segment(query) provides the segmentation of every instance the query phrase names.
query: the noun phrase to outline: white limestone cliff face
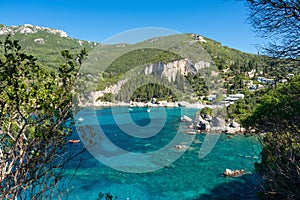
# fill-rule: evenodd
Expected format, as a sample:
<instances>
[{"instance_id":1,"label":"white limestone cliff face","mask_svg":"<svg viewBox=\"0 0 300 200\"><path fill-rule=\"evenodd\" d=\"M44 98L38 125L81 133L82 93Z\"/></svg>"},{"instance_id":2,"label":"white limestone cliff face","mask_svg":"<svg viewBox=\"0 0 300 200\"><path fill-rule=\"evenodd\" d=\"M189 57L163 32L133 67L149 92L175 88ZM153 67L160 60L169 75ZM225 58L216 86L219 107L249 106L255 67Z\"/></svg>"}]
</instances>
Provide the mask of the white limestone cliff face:
<instances>
[{"instance_id":1,"label":"white limestone cliff face","mask_svg":"<svg viewBox=\"0 0 300 200\"><path fill-rule=\"evenodd\" d=\"M123 85L127 82L127 79L122 80L118 81L118 83L105 88L106 89L102 92L105 94L106 93L111 93L115 95L118 94L118 93Z\"/></svg>"},{"instance_id":2,"label":"white limestone cliff face","mask_svg":"<svg viewBox=\"0 0 300 200\"><path fill-rule=\"evenodd\" d=\"M210 67L210 63L205 61L200 61L194 64L193 64L187 59L182 59L180 60L179 60L167 63L168 64L160 63L152 64L147 66L144 71L145 75L152 74L150 73L155 73L161 77L161 78L165 78L169 80L170 82L175 81L176 77L178 73L181 75L187 75L188 73L197 74L199 70L203 68Z\"/></svg>"},{"instance_id":3,"label":"white limestone cliff face","mask_svg":"<svg viewBox=\"0 0 300 200\"><path fill-rule=\"evenodd\" d=\"M143 75L156 74L158 77L167 79L170 82L174 82L176 79L177 75L186 75L190 73L195 74L199 72L199 71L203 68L211 66L209 62L202 61L196 62L198 63L193 64L187 59L183 59L175 61L164 64L163 62L147 65L145 69L141 72L145 74ZM123 79L118 82L118 83L105 88L105 90L101 91L93 92L89 95L95 104L98 98L103 96L104 94L111 93L115 95L119 92L122 86L126 83L128 79Z\"/></svg>"},{"instance_id":4,"label":"white limestone cliff face","mask_svg":"<svg viewBox=\"0 0 300 200\"><path fill-rule=\"evenodd\" d=\"M169 82L175 81L176 79L177 74L183 75L187 75L189 73L196 74L198 70L195 66L190 63L189 60L185 59L181 59L183 60L179 60L167 63L168 64L160 63L152 64L146 67L144 71L145 71L145 75L147 75L153 73L154 73L162 78L166 78Z\"/></svg>"},{"instance_id":5,"label":"white limestone cliff face","mask_svg":"<svg viewBox=\"0 0 300 200\"><path fill-rule=\"evenodd\" d=\"M123 79L125 80L120 80L118 83L105 88L105 90L99 91L91 92L89 96L89 101L93 103L90 105L95 105L95 106L99 105L97 103L99 97L103 97L106 94L110 93L116 95L120 90L123 84L124 85L127 81L127 79Z\"/></svg>"}]
</instances>

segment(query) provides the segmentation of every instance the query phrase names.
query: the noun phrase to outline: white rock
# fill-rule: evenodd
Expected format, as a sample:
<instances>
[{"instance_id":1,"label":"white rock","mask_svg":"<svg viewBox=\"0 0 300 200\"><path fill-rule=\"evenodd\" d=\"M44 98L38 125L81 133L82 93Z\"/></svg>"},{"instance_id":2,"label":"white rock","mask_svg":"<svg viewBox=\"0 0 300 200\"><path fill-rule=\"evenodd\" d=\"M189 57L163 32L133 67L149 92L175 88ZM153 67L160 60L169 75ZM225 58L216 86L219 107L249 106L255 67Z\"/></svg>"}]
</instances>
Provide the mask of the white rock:
<instances>
[{"instance_id":1,"label":"white rock","mask_svg":"<svg viewBox=\"0 0 300 200\"><path fill-rule=\"evenodd\" d=\"M41 44L45 44L45 42L43 38L36 38L38 39L34 39L34 42Z\"/></svg>"},{"instance_id":2,"label":"white rock","mask_svg":"<svg viewBox=\"0 0 300 200\"><path fill-rule=\"evenodd\" d=\"M58 35L61 37L68 37L67 33L61 30L51 29L49 30L48 31L48 32L53 34Z\"/></svg>"},{"instance_id":3,"label":"white rock","mask_svg":"<svg viewBox=\"0 0 300 200\"><path fill-rule=\"evenodd\" d=\"M20 27L18 31L23 34L28 34L35 33L38 31L34 30L30 29L32 28L26 27Z\"/></svg>"},{"instance_id":4,"label":"white rock","mask_svg":"<svg viewBox=\"0 0 300 200\"><path fill-rule=\"evenodd\" d=\"M11 29L7 28L4 28L0 29L0 35L6 35L14 33L13 32Z\"/></svg>"},{"instance_id":5,"label":"white rock","mask_svg":"<svg viewBox=\"0 0 300 200\"><path fill-rule=\"evenodd\" d=\"M35 27L31 24L24 24L24 27Z\"/></svg>"},{"instance_id":6,"label":"white rock","mask_svg":"<svg viewBox=\"0 0 300 200\"><path fill-rule=\"evenodd\" d=\"M189 117L185 115L182 117L181 118L181 122L194 122L192 121L194 120Z\"/></svg>"},{"instance_id":7,"label":"white rock","mask_svg":"<svg viewBox=\"0 0 300 200\"><path fill-rule=\"evenodd\" d=\"M224 173L222 173L226 176L232 177L241 175L245 173L245 170L244 169L238 170L234 170L226 169Z\"/></svg>"},{"instance_id":8,"label":"white rock","mask_svg":"<svg viewBox=\"0 0 300 200\"><path fill-rule=\"evenodd\" d=\"M234 128L236 128L240 127L240 124L234 121L233 121L230 126Z\"/></svg>"}]
</instances>

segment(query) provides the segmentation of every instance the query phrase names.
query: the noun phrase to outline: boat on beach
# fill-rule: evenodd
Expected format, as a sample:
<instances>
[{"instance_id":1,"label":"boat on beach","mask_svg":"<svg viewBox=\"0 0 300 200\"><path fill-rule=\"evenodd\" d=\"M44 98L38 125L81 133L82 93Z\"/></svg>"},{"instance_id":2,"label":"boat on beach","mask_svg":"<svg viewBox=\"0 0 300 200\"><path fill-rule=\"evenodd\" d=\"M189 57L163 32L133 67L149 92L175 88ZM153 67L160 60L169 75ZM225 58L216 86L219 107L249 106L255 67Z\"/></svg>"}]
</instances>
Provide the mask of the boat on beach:
<instances>
[{"instance_id":1,"label":"boat on beach","mask_svg":"<svg viewBox=\"0 0 300 200\"><path fill-rule=\"evenodd\" d=\"M79 143L81 141L79 140L68 140L69 143Z\"/></svg>"}]
</instances>

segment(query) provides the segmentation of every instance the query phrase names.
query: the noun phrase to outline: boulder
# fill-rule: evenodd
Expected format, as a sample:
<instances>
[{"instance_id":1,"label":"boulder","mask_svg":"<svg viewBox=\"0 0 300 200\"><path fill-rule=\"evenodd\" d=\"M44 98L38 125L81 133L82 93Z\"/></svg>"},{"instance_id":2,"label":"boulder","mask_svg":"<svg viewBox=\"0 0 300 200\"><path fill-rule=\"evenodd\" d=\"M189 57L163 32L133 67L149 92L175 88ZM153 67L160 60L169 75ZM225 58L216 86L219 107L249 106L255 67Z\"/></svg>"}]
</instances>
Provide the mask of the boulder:
<instances>
[{"instance_id":1,"label":"boulder","mask_svg":"<svg viewBox=\"0 0 300 200\"><path fill-rule=\"evenodd\" d=\"M212 131L216 132L214 131L220 132L224 131L225 125L225 120L218 117L213 117L210 124L211 124L211 131Z\"/></svg>"},{"instance_id":2,"label":"boulder","mask_svg":"<svg viewBox=\"0 0 300 200\"><path fill-rule=\"evenodd\" d=\"M223 119L218 117L212 117L208 115L208 116L203 117L198 113L196 113L194 121L194 127L199 130L202 131L207 132L205 131L219 132L223 132L229 134L234 134L241 133L245 132L245 129L241 127L241 125L233 120L232 122L227 122Z\"/></svg>"},{"instance_id":3,"label":"boulder","mask_svg":"<svg viewBox=\"0 0 300 200\"><path fill-rule=\"evenodd\" d=\"M178 150L184 150L188 148L188 146L184 145L175 145L175 149Z\"/></svg>"},{"instance_id":4,"label":"boulder","mask_svg":"<svg viewBox=\"0 0 300 200\"><path fill-rule=\"evenodd\" d=\"M239 126L233 127L230 125L226 125L223 132L227 133L228 134L234 134L243 133L245 132L245 128L243 128Z\"/></svg>"},{"instance_id":5,"label":"boulder","mask_svg":"<svg viewBox=\"0 0 300 200\"><path fill-rule=\"evenodd\" d=\"M181 118L181 122L188 122L192 123L193 121L191 118L185 115L182 117Z\"/></svg>"},{"instance_id":6,"label":"boulder","mask_svg":"<svg viewBox=\"0 0 300 200\"><path fill-rule=\"evenodd\" d=\"M204 120L201 115L197 112L195 115L194 124L197 126L198 125L200 121L204 121Z\"/></svg>"},{"instance_id":7,"label":"boulder","mask_svg":"<svg viewBox=\"0 0 300 200\"><path fill-rule=\"evenodd\" d=\"M204 120L211 122L213 118L214 117L212 117L209 115L205 115L204 118Z\"/></svg>"},{"instance_id":8,"label":"boulder","mask_svg":"<svg viewBox=\"0 0 300 200\"><path fill-rule=\"evenodd\" d=\"M191 135L196 135L198 133L194 131L187 131L186 134Z\"/></svg>"},{"instance_id":9,"label":"boulder","mask_svg":"<svg viewBox=\"0 0 300 200\"><path fill-rule=\"evenodd\" d=\"M225 176L234 177L242 175L246 172L245 171L244 169L238 170L234 170L226 169L224 173L223 173Z\"/></svg>"},{"instance_id":10,"label":"boulder","mask_svg":"<svg viewBox=\"0 0 300 200\"><path fill-rule=\"evenodd\" d=\"M230 123L230 127L235 128L239 128L240 126L241 125L233 120L231 124Z\"/></svg>"},{"instance_id":11,"label":"boulder","mask_svg":"<svg viewBox=\"0 0 300 200\"><path fill-rule=\"evenodd\" d=\"M204 120L200 121L197 125L197 126L199 130L208 131L211 129L211 126L209 122Z\"/></svg>"}]
</instances>

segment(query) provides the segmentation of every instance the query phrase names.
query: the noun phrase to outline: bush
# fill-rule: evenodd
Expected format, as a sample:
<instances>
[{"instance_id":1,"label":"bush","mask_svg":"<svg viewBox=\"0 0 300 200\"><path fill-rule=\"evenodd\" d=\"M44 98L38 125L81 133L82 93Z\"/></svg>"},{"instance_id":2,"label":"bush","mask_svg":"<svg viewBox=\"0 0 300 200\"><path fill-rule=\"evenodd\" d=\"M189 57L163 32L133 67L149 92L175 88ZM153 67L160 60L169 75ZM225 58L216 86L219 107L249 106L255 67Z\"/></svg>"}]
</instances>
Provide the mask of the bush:
<instances>
[{"instance_id":1,"label":"bush","mask_svg":"<svg viewBox=\"0 0 300 200\"><path fill-rule=\"evenodd\" d=\"M213 109L212 111L212 109L208 107L204 107L204 108L200 110L200 114L202 117L211 116L212 114Z\"/></svg>"}]
</instances>

